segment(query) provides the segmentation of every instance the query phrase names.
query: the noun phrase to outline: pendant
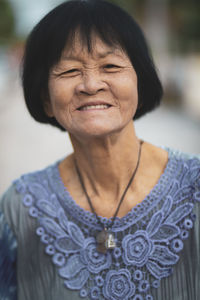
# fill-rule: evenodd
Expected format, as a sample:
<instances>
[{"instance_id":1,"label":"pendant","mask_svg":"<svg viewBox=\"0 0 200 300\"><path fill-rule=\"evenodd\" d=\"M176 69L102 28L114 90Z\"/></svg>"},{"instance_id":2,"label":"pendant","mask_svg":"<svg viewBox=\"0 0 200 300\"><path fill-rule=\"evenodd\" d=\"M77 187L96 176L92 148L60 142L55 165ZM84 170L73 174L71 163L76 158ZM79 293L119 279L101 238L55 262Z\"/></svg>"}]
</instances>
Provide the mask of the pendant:
<instances>
[{"instance_id":1,"label":"pendant","mask_svg":"<svg viewBox=\"0 0 200 300\"><path fill-rule=\"evenodd\" d=\"M106 253L108 249L114 249L116 246L115 240L113 235L110 231L109 233L105 227L101 232L97 234L96 238L97 246L97 251L101 253Z\"/></svg>"}]
</instances>

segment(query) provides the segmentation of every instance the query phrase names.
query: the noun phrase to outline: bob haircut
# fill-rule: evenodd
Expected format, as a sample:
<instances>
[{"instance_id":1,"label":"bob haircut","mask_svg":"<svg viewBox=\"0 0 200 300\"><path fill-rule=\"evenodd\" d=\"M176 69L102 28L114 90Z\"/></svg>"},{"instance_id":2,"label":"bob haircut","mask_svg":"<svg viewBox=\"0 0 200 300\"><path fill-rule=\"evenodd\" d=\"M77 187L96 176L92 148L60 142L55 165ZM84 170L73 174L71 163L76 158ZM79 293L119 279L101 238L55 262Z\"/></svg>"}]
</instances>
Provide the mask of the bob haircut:
<instances>
[{"instance_id":1,"label":"bob haircut","mask_svg":"<svg viewBox=\"0 0 200 300\"><path fill-rule=\"evenodd\" d=\"M151 111L159 105L162 97L163 91L161 83L157 75L153 61L143 34L140 28L130 15L118 6L103 0L71 0L61 4L48 13L33 29L28 38L25 49L22 71L22 81L25 101L28 109L33 118L42 123L48 123L59 128L64 131L65 130L57 121L54 117L48 117L45 112L44 105L45 99L48 99L48 87L49 73L51 69L59 60L65 47L73 46L73 40L76 32L78 32L84 45L88 47L88 51L92 52L92 33L97 34L108 46L120 46L128 56L136 72L138 80L138 107L133 119L137 119L146 113Z\"/></svg>"}]
</instances>

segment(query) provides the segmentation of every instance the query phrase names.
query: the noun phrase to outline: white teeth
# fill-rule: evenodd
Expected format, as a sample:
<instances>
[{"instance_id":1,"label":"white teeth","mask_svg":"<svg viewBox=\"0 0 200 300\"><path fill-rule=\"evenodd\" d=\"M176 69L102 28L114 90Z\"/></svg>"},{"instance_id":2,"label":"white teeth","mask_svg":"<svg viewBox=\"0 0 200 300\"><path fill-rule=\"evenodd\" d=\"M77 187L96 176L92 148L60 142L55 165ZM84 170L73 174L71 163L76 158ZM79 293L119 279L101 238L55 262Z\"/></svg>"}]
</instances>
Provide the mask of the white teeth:
<instances>
[{"instance_id":1,"label":"white teeth","mask_svg":"<svg viewBox=\"0 0 200 300\"><path fill-rule=\"evenodd\" d=\"M91 105L85 106L81 108L80 109L80 110L84 110L97 109L105 109L109 107L109 105L99 104L101 105Z\"/></svg>"}]
</instances>

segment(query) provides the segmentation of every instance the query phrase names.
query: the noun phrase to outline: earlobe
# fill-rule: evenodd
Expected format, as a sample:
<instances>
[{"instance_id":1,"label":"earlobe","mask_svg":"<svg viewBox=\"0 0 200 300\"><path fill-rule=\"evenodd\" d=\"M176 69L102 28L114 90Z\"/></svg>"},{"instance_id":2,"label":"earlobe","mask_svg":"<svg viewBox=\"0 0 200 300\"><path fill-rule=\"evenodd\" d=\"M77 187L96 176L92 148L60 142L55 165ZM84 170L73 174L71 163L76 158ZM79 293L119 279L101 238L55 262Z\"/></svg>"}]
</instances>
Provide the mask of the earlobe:
<instances>
[{"instance_id":1,"label":"earlobe","mask_svg":"<svg viewBox=\"0 0 200 300\"><path fill-rule=\"evenodd\" d=\"M143 105L141 101L139 101L138 104L137 110L142 108Z\"/></svg>"},{"instance_id":2,"label":"earlobe","mask_svg":"<svg viewBox=\"0 0 200 300\"><path fill-rule=\"evenodd\" d=\"M45 101L44 104L44 110L47 116L51 118L51 117L55 117L54 116L52 108L50 101Z\"/></svg>"}]
</instances>

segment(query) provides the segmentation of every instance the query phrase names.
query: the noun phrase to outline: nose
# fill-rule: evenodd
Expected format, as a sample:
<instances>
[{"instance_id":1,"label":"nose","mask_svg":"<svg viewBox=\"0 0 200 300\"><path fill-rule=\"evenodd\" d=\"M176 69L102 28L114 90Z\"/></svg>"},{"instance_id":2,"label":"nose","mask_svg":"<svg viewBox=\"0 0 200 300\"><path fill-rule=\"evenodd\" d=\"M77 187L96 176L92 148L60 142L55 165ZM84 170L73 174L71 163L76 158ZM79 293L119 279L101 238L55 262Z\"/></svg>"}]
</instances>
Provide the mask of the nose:
<instances>
[{"instance_id":1,"label":"nose","mask_svg":"<svg viewBox=\"0 0 200 300\"><path fill-rule=\"evenodd\" d=\"M93 95L97 94L100 91L102 91L106 89L107 88L107 84L106 83L103 79L100 73L99 75L98 72L94 72L91 70L82 75L81 81L76 87L76 89L77 93Z\"/></svg>"}]
</instances>

